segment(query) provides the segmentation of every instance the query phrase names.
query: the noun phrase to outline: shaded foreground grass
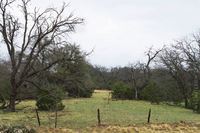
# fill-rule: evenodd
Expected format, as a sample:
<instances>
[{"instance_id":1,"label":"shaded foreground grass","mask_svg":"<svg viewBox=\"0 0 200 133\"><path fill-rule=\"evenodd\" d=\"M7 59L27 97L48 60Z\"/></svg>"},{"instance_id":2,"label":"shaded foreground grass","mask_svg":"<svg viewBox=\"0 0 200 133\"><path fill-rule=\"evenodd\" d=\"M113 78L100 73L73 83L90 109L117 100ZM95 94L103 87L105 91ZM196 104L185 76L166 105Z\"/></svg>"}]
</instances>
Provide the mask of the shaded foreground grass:
<instances>
[{"instance_id":1,"label":"shaded foreground grass","mask_svg":"<svg viewBox=\"0 0 200 133\"><path fill-rule=\"evenodd\" d=\"M148 102L142 101L120 100L107 102L108 96L108 91L96 91L91 98L69 99L63 101L66 106L64 110L58 113L58 127L62 127L74 129L84 129L87 127L92 127L97 125L97 118L96 114L99 107L101 113L102 123L104 125L109 125L118 126L116 125L124 126L128 126L136 124L141 124L146 123L149 108L153 109L152 110L152 114L151 123L171 123L183 121L188 122L192 122L196 123L200 121L200 115L196 114L189 110L183 108L165 105L164 104L158 105L153 105ZM17 105L17 112L11 113L0 111L0 124L12 125L16 125L37 126L37 123L35 111L35 101L25 101ZM55 116L54 112L46 112L40 111L39 113L41 120L42 126L50 127L54 127L54 116Z\"/></svg>"}]
</instances>

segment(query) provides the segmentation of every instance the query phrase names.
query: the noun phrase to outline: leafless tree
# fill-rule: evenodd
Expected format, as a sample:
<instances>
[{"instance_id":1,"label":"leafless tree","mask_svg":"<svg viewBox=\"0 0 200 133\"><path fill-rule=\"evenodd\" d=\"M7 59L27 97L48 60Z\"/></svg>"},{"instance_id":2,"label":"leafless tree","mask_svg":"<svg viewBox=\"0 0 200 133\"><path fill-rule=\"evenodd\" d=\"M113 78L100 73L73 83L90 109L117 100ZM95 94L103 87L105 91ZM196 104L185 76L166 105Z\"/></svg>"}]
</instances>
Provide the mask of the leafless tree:
<instances>
[{"instance_id":1,"label":"leafless tree","mask_svg":"<svg viewBox=\"0 0 200 133\"><path fill-rule=\"evenodd\" d=\"M15 104L18 93L18 90L23 83L30 78L44 71L49 69L64 58L58 58L50 62L46 63L46 65L40 68L34 68L37 62L41 62L41 57L43 53L48 52L53 52L54 47L58 47L66 44L66 35L71 32L75 31L75 26L83 22L83 19L77 18L72 15L64 16L65 10L68 5L64 4L61 9L52 8L48 8L43 11L39 11L36 7L33 12L29 11L29 6L30 0L20 0L22 1L14 0L0 0L0 31L3 44L5 44L9 55L11 64L10 77L11 91L9 103L9 108L11 111L15 111ZM23 13L23 18L13 15L13 8L18 9ZM20 2L20 6L14 6L19 2Z\"/></svg>"},{"instance_id":2,"label":"leafless tree","mask_svg":"<svg viewBox=\"0 0 200 133\"><path fill-rule=\"evenodd\" d=\"M130 66L130 75L131 73L130 80L132 89L135 91L135 99L138 99L138 91L142 89L140 88L144 88L145 85L146 87L146 75L143 73L145 73L145 69L144 64L143 64L139 62L133 65L132 63Z\"/></svg>"},{"instance_id":3,"label":"leafless tree","mask_svg":"<svg viewBox=\"0 0 200 133\"><path fill-rule=\"evenodd\" d=\"M177 84L177 87L180 91L181 92L185 102L185 106L187 109L188 105L188 100L190 95L192 91L192 88L188 82L190 77L189 73L188 72L187 66L186 66L184 57L183 53L172 47L168 48L165 48L161 54L160 55L160 59L163 64L168 70L171 76L173 77Z\"/></svg>"},{"instance_id":4,"label":"leafless tree","mask_svg":"<svg viewBox=\"0 0 200 133\"><path fill-rule=\"evenodd\" d=\"M186 63L190 73L191 75L192 73L195 79L194 86L196 86L200 91L200 33L196 33L198 34L193 34L192 38L188 39L184 39L176 42L178 43L175 45L174 46L176 49L181 51L184 55L185 63Z\"/></svg>"},{"instance_id":5,"label":"leafless tree","mask_svg":"<svg viewBox=\"0 0 200 133\"><path fill-rule=\"evenodd\" d=\"M146 63L141 63L139 62L133 65L132 63L130 66L130 75L131 75L129 80L131 83L131 85L133 89L135 92L135 99L138 99L139 98L139 94L141 90L145 88L148 84L151 78L151 72L150 65L151 63L156 57L160 52L162 50L158 50L153 52L152 46L146 53L148 59Z\"/></svg>"}]
</instances>

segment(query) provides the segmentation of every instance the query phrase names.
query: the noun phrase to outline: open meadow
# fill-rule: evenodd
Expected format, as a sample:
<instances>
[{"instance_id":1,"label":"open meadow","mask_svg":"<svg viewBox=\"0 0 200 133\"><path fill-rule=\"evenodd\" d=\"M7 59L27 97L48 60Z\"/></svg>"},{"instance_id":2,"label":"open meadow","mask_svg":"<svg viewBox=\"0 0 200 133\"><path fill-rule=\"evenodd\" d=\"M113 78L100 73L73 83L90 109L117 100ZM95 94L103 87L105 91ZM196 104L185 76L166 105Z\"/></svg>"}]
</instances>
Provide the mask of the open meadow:
<instances>
[{"instance_id":1,"label":"open meadow","mask_svg":"<svg viewBox=\"0 0 200 133\"><path fill-rule=\"evenodd\" d=\"M112 129L117 131L119 127L124 127L122 131L126 131L137 130L132 127L137 127L139 131L149 131L153 129L158 130L158 131L164 127L167 131L171 129L175 129L180 127L176 125L181 125L185 132L185 127L200 131L198 127L198 122L200 122L200 116L192 111L184 108L166 105L164 104L157 105L153 105L148 102L143 101L123 100L110 100L108 104L109 91L95 91L92 98L68 99L63 101L66 106L64 110L58 113L58 127L70 129L78 131L91 131L93 130L100 131L101 129L107 131L111 131ZM17 106L17 112L0 112L0 125L23 125L31 127L38 127L35 110L36 106L34 101L24 101ZM54 126L55 113L51 112L39 111L39 115L41 120L41 124L42 128L37 129L43 132L47 128L53 128ZM100 109L102 126L99 129L97 126L97 111L98 107ZM146 124L148 115L149 107L152 111L151 116L151 125Z\"/></svg>"}]
</instances>

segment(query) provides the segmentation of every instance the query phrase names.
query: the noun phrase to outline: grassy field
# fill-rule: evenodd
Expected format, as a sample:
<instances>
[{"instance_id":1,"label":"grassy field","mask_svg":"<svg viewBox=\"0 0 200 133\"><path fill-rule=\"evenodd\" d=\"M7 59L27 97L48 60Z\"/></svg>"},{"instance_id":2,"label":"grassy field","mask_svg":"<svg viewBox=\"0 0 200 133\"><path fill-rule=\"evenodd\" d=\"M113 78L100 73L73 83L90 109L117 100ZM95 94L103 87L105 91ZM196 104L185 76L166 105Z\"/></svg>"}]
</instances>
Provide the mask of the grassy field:
<instances>
[{"instance_id":1,"label":"grassy field","mask_svg":"<svg viewBox=\"0 0 200 133\"><path fill-rule=\"evenodd\" d=\"M108 91L96 91L91 98L69 99L63 101L66 106L64 110L58 113L58 127L61 127L73 129L86 129L86 127L95 127L97 124L97 109L99 108L101 113L102 125L123 126L125 127L137 124L141 125L147 122L147 118L149 107L152 111L151 123L171 123L183 121L186 122L192 122L196 123L200 122L200 115L195 113L190 110L185 109L180 107L170 106L164 104L158 105L153 105L148 102L142 101L120 100L114 101L110 100L109 105L107 100L109 95ZM35 111L35 101L25 101L17 105L17 112L11 113L0 111L0 124L4 124L33 126L37 126L37 121ZM54 127L54 118L55 114L52 112L43 112L39 112L42 126L50 127Z\"/></svg>"}]
</instances>

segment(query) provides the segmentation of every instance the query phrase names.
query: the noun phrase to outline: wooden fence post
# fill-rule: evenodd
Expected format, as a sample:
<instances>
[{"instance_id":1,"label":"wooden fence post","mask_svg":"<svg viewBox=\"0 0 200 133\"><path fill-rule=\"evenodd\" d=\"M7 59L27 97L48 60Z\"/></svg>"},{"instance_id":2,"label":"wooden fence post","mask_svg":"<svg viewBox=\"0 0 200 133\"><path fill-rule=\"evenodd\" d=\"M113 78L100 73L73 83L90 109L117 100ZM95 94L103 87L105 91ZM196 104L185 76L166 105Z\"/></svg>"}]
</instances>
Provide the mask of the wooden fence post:
<instances>
[{"instance_id":1,"label":"wooden fence post","mask_svg":"<svg viewBox=\"0 0 200 133\"><path fill-rule=\"evenodd\" d=\"M100 113L100 109L97 109L97 113L98 125L99 127L101 124Z\"/></svg>"},{"instance_id":2,"label":"wooden fence post","mask_svg":"<svg viewBox=\"0 0 200 133\"><path fill-rule=\"evenodd\" d=\"M41 125L40 122L39 114L37 109L35 109L37 118L38 123L39 127Z\"/></svg>"},{"instance_id":3,"label":"wooden fence post","mask_svg":"<svg viewBox=\"0 0 200 133\"><path fill-rule=\"evenodd\" d=\"M148 117L148 121L146 122L150 123L151 115L151 107L149 110Z\"/></svg>"},{"instance_id":4,"label":"wooden fence post","mask_svg":"<svg viewBox=\"0 0 200 133\"><path fill-rule=\"evenodd\" d=\"M55 128L57 128L57 116L58 110L57 112L57 108L56 106L55 118Z\"/></svg>"}]
</instances>

